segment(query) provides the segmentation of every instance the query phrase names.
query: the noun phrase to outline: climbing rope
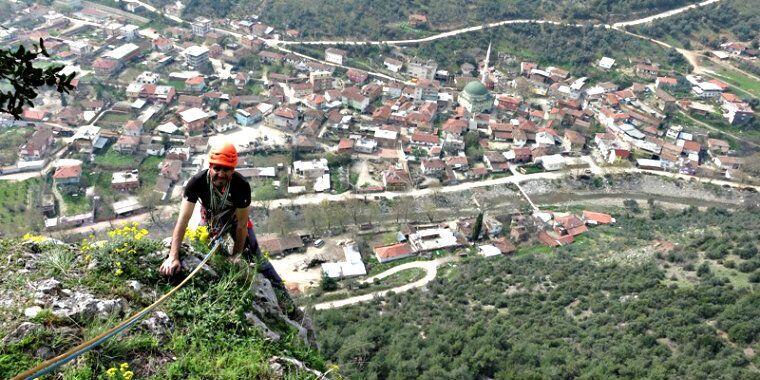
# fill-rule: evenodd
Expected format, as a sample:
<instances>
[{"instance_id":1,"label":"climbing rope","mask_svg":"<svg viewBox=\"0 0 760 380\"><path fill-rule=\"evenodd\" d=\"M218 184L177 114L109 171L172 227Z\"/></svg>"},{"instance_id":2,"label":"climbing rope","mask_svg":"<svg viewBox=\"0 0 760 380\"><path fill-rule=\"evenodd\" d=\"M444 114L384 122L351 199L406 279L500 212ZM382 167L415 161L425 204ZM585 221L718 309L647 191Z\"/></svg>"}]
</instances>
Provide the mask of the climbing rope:
<instances>
[{"instance_id":1,"label":"climbing rope","mask_svg":"<svg viewBox=\"0 0 760 380\"><path fill-rule=\"evenodd\" d=\"M11 380L34 379L49 373L64 364L95 348L114 336L119 333L130 328L142 318L164 302L192 279L218 250L221 246L223 241L223 232L214 237L214 242L212 247L195 269L181 282L176 286L153 303L107 331L77 346L58 356L43 362L36 366L12 378Z\"/></svg>"}]
</instances>

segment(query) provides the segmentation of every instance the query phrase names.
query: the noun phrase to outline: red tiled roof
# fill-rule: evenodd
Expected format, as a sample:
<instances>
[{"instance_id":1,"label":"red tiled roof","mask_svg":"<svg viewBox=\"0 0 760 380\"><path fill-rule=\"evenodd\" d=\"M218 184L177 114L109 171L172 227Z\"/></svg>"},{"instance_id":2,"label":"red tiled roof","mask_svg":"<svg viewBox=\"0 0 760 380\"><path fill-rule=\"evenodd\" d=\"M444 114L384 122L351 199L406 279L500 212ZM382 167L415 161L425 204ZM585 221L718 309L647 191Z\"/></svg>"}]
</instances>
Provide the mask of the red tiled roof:
<instances>
[{"instance_id":1,"label":"red tiled roof","mask_svg":"<svg viewBox=\"0 0 760 380\"><path fill-rule=\"evenodd\" d=\"M436 144L440 141L439 140L438 136L432 134L421 132L417 132L412 135L411 140L413 142L420 142L425 143Z\"/></svg>"},{"instance_id":2,"label":"red tiled roof","mask_svg":"<svg viewBox=\"0 0 760 380\"><path fill-rule=\"evenodd\" d=\"M274 112L276 116L290 119L294 119L297 118L297 112L293 108L287 107L281 107Z\"/></svg>"},{"instance_id":3,"label":"red tiled roof","mask_svg":"<svg viewBox=\"0 0 760 380\"><path fill-rule=\"evenodd\" d=\"M584 210L582 214L584 220L588 221L592 221L598 224L607 224L611 223L613 219L611 215L603 213Z\"/></svg>"},{"instance_id":4,"label":"red tiled roof","mask_svg":"<svg viewBox=\"0 0 760 380\"><path fill-rule=\"evenodd\" d=\"M204 83L204 79L203 76L196 76L194 77L188 78L185 82L186 85L197 85L202 84Z\"/></svg>"},{"instance_id":5,"label":"red tiled roof","mask_svg":"<svg viewBox=\"0 0 760 380\"><path fill-rule=\"evenodd\" d=\"M386 260L391 259L398 258L410 255L413 253L412 249L408 243L398 243L391 245L387 246L375 247L374 249L376 256L380 259Z\"/></svg>"},{"instance_id":6,"label":"red tiled roof","mask_svg":"<svg viewBox=\"0 0 760 380\"><path fill-rule=\"evenodd\" d=\"M78 165L61 166L57 168L53 176L54 179L64 179L71 178L80 177L82 169L81 165L77 164Z\"/></svg>"},{"instance_id":7,"label":"red tiled roof","mask_svg":"<svg viewBox=\"0 0 760 380\"><path fill-rule=\"evenodd\" d=\"M344 150L349 150L353 148L354 144L354 140L344 138L342 139L341 139L337 147L339 151Z\"/></svg>"}]
</instances>

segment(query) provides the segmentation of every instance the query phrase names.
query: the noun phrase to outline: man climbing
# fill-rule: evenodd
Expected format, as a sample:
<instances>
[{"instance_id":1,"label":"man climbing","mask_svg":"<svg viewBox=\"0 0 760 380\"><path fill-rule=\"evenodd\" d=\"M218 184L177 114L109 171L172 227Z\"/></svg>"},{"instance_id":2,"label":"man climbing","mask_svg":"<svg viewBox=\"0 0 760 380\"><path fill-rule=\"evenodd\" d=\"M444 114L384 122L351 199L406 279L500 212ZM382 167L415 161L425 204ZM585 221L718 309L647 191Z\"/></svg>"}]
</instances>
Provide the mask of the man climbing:
<instances>
[{"instance_id":1,"label":"man climbing","mask_svg":"<svg viewBox=\"0 0 760 380\"><path fill-rule=\"evenodd\" d=\"M173 275L181 270L180 249L188 223L193 213L196 203L200 199L202 221L207 225L211 236L215 237L226 232L230 233L234 242L232 253L234 259L241 255L249 262L256 260L260 263L259 271L289 299L283 282L269 261L262 256L249 216L249 208L251 201L251 187L242 175L235 171L238 161L237 151L232 143L224 143L212 148L209 154L209 168L194 175L186 184L178 218L173 233L169 255L160 267L160 273L167 276Z\"/></svg>"}]
</instances>

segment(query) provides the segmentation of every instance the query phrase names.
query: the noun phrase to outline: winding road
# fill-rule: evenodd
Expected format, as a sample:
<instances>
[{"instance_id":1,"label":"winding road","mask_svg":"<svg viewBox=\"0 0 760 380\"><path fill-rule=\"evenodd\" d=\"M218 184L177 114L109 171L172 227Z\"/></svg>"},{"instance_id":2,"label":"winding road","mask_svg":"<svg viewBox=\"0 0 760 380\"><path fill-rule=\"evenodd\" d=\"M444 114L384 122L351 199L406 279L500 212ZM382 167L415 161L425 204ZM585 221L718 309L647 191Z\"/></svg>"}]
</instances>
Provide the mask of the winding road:
<instances>
[{"instance_id":1,"label":"winding road","mask_svg":"<svg viewBox=\"0 0 760 380\"><path fill-rule=\"evenodd\" d=\"M375 292L363 295L351 297L345 299L320 303L313 306L316 310L332 309L355 304L372 300L377 297L382 297L386 295L390 292L398 293L405 292L409 290L422 287L434 280L437 275L437 268L442 265L457 259L454 255L428 261L415 261L399 265L379 274L372 276L361 282L369 283L376 279L381 279L407 269L420 268L426 271L426 275L421 279L417 281L390 289Z\"/></svg>"}]
</instances>

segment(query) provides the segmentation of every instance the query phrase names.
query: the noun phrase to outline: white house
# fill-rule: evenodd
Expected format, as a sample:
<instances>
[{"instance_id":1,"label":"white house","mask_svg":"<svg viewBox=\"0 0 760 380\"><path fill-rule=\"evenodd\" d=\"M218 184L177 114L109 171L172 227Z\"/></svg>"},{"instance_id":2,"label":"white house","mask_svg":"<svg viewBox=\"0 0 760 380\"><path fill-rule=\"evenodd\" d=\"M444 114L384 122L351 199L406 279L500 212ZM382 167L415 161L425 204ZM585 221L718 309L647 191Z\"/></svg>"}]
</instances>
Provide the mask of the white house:
<instances>
[{"instance_id":1,"label":"white house","mask_svg":"<svg viewBox=\"0 0 760 380\"><path fill-rule=\"evenodd\" d=\"M565 158L558 154L553 155L538 157L536 161L539 161L546 171L554 171L563 169L566 165Z\"/></svg>"},{"instance_id":2,"label":"white house","mask_svg":"<svg viewBox=\"0 0 760 380\"><path fill-rule=\"evenodd\" d=\"M615 64L615 60L611 58L607 57L603 57L599 60L598 65L599 67L605 70L609 70Z\"/></svg>"},{"instance_id":3,"label":"white house","mask_svg":"<svg viewBox=\"0 0 760 380\"><path fill-rule=\"evenodd\" d=\"M334 48L327 48L325 51L325 61L333 63L339 65L343 65L344 61L347 56L347 52L343 50Z\"/></svg>"}]
</instances>

